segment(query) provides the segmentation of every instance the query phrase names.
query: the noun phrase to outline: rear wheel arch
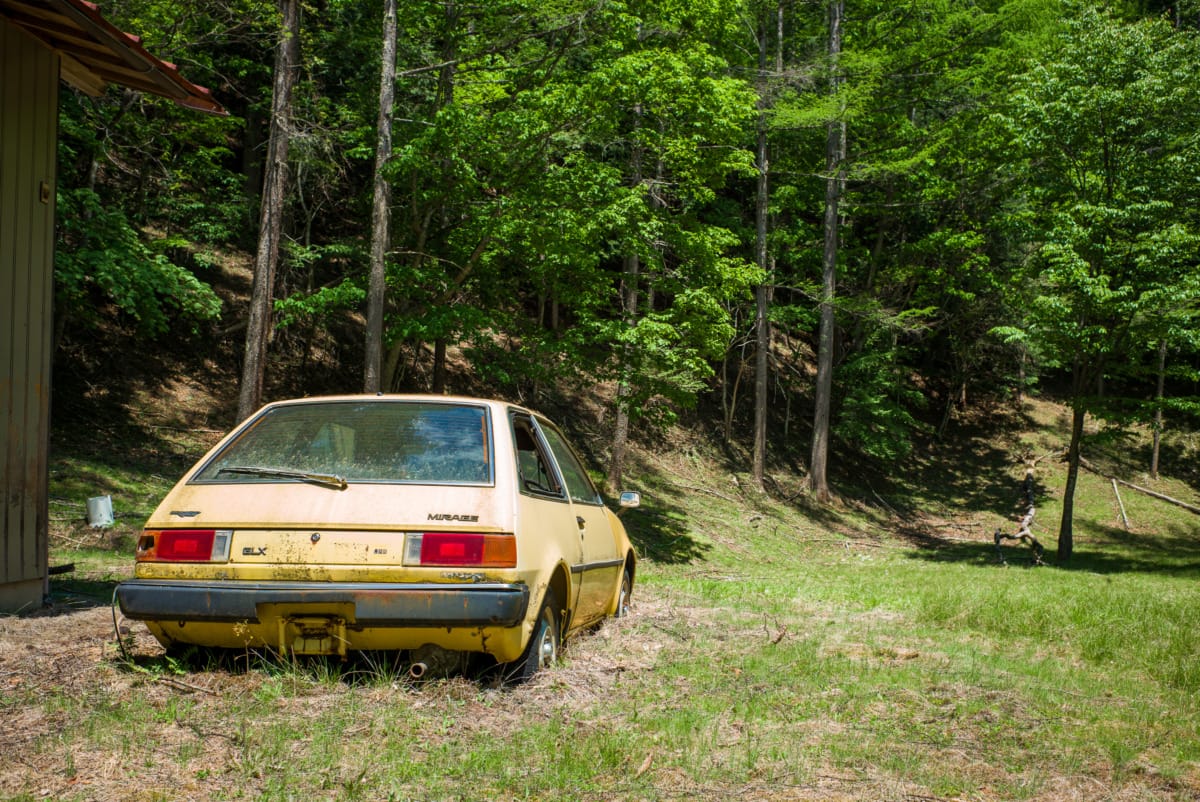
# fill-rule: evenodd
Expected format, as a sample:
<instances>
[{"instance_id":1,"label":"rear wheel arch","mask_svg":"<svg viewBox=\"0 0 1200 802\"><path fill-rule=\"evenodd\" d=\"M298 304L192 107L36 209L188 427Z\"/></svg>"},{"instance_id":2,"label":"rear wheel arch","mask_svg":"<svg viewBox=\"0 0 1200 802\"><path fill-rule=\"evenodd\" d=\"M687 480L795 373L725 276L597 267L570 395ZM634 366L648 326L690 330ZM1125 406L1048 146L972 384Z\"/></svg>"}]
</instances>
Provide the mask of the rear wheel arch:
<instances>
[{"instance_id":1,"label":"rear wheel arch","mask_svg":"<svg viewBox=\"0 0 1200 802\"><path fill-rule=\"evenodd\" d=\"M614 602L614 608L610 613L616 617L623 617L628 614L629 607L636 576L636 560L631 550L626 556L620 579L620 584Z\"/></svg>"},{"instance_id":2,"label":"rear wheel arch","mask_svg":"<svg viewBox=\"0 0 1200 802\"><path fill-rule=\"evenodd\" d=\"M535 619L533 629L521 655L513 662L499 664L500 680L503 684L510 685L520 684L529 681L539 670L552 666L558 661L562 640L562 628L560 615L558 611L561 603L556 599L553 588L547 588Z\"/></svg>"},{"instance_id":3,"label":"rear wheel arch","mask_svg":"<svg viewBox=\"0 0 1200 802\"><path fill-rule=\"evenodd\" d=\"M555 568L547 587L547 593L552 594L561 608L557 611L560 631L561 635L569 631L571 625L572 611L570 606L571 592L570 572L564 565L560 564Z\"/></svg>"}]
</instances>

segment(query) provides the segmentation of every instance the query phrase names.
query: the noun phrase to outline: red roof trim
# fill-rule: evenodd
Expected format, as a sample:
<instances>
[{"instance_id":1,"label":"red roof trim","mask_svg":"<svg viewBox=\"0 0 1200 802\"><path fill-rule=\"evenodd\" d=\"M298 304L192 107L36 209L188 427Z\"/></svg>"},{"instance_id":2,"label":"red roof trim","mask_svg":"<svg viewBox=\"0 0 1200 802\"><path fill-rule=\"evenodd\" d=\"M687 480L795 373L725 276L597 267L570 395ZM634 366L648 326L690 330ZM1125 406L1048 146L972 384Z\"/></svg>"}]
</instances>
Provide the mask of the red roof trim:
<instances>
[{"instance_id":1,"label":"red roof trim","mask_svg":"<svg viewBox=\"0 0 1200 802\"><path fill-rule=\"evenodd\" d=\"M104 19L100 12L99 5L85 0L49 0L53 3L64 3L80 10L103 32L116 39L123 41L137 57L170 81L184 93L182 97L173 94L159 93L186 107L213 114L226 115L225 110L212 97L209 89L189 82L179 74L176 65L159 59L148 52L141 44L141 37L120 30Z\"/></svg>"},{"instance_id":2,"label":"red roof trim","mask_svg":"<svg viewBox=\"0 0 1200 802\"><path fill-rule=\"evenodd\" d=\"M71 58L99 80L166 97L183 106L203 112L223 116L228 114L207 89L185 79L174 64L158 59L142 46L140 37L122 31L104 19L97 4L84 0L0 0L0 14L51 48Z\"/></svg>"}]
</instances>

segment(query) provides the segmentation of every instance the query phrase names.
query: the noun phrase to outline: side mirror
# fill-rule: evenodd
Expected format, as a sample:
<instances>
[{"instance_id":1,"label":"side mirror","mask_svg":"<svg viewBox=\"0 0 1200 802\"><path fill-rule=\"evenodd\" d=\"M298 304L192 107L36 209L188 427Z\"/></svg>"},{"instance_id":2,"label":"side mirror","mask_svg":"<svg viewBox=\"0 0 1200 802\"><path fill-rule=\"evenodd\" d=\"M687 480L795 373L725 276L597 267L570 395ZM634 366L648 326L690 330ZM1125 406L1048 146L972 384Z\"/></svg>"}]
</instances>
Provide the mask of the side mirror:
<instances>
[{"instance_id":1,"label":"side mirror","mask_svg":"<svg viewBox=\"0 0 1200 802\"><path fill-rule=\"evenodd\" d=\"M634 508L640 506L641 500L640 492L630 491L622 491L619 497L619 506L622 508Z\"/></svg>"}]
</instances>

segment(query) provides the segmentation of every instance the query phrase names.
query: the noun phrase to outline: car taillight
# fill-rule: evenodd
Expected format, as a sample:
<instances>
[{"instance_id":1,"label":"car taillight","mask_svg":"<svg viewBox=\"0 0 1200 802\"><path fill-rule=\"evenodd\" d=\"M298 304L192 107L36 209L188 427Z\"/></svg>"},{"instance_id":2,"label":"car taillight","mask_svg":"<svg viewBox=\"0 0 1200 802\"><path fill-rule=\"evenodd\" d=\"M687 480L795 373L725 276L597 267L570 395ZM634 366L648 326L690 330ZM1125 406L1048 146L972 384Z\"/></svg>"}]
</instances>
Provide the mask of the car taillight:
<instances>
[{"instance_id":1,"label":"car taillight","mask_svg":"<svg viewBox=\"0 0 1200 802\"><path fill-rule=\"evenodd\" d=\"M177 529L179 530L145 530L138 544L136 559L143 562L224 562L228 561L233 530Z\"/></svg>"},{"instance_id":2,"label":"car taillight","mask_svg":"<svg viewBox=\"0 0 1200 802\"><path fill-rule=\"evenodd\" d=\"M516 566L516 555L515 538L511 535L464 533L427 532L423 533L410 533L406 538L404 564L409 566L490 567L512 568Z\"/></svg>"}]
</instances>

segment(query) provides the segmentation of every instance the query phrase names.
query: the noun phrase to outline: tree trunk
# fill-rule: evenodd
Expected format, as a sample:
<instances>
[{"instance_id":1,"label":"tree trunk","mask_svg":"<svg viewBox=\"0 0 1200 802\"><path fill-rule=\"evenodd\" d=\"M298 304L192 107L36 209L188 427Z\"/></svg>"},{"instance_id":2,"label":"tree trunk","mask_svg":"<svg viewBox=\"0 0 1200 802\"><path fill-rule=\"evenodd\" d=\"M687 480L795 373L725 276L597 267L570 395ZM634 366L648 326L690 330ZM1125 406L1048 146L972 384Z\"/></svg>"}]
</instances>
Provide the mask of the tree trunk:
<instances>
[{"instance_id":1,"label":"tree trunk","mask_svg":"<svg viewBox=\"0 0 1200 802\"><path fill-rule=\"evenodd\" d=\"M830 495L827 474L828 453L831 424L831 403L834 337L834 303L836 292L836 273L838 250L838 220L846 131L844 122L837 120L829 123L827 133L827 175L824 225L823 275L817 369L814 403L814 424L810 465L809 488L819 502L828 502ZM833 0L829 10L829 51L832 71L831 88L836 95L841 82L837 64L841 49L841 31L843 0Z\"/></svg>"},{"instance_id":2,"label":"tree trunk","mask_svg":"<svg viewBox=\"0 0 1200 802\"><path fill-rule=\"evenodd\" d=\"M1158 475L1160 448L1160 442L1163 423L1162 403L1164 398L1165 384L1165 365L1167 353L1167 340L1165 335L1159 346L1157 373L1156 402L1153 425L1153 437L1150 470L1150 476L1152 480L1158 480Z\"/></svg>"},{"instance_id":3,"label":"tree trunk","mask_svg":"<svg viewBox=\"0 0 1200 802\"><path fill-rule=\"evenodd\" d=\"M392 120L394 101L397 36L397 0L384 0L384 12L381 54L381 71L377 133L377 145L374 178L367 320L364 371L364 393L376 393L381 391L381 376L383 365L384 317L386 298L386 255L389 249L389 224L391 185L386 175L386 167L392 152Z\"/></svg>"},{"instance_id":4,"label":"tree trunk","mask_svg":"<svg viewBox=\"0 0 1200 802\"><path fill-rule=\"evenodd\" d=\"M757 157L758 174L756 204L756 262L764 277L764 283L756 288L756 314L755 413L752 475L755 485L760 492L764 491L767 436L770 334L769 316L770 286L767 251L769 196L769 172L767 126L765 105L767 101L763 99L760 103L758 122ZM759 32L759 74L765 78L767 59L767 35L765 25ZM765 97L765 91L760 91L760 99Z\"/></svg>"},{"instance_id":5,"label":"tree trunk","mask_svg":"<svg viewBox=\"0 0 1200 802\"><path fill-rule=\"evenodd\" d=\"M263 183L263 163L259 157L262 151L264 136L264 122L262 112L252 107L247 110L244 118L241 166L241 172L244 177L243 188L246 200L244 207L248 210L253 209L254 199L261 198ZM244 236L248 238L249 232L254 221L247 212L244 222ZM239 237L240 242L247 241Z\"/></svg>"},{"instance_id":6,"label":"tree trunk","mask_svg":"<svg viewBox=\"0 0 1200 802\"><path fill-rule=\"evenodd\" d=\"M432 373L431 392L438 395L446 393L446 366L447 342L445 338L438 338L434 344L433 368Z\"/></svg>"},{"instance_id":7,"label":"tree trunk","mask_svg":"<svg viewBox=\"0 0 1200 802\"><path fill-rule=\"evenodd\" d=\"M723 391L722 397L723 409L723 436L725 444L732 443L732 428L737 405L741 379L745 369L745 360L738 356L737 361L737 370L731 384L729 380L728 371L729 358L728 353L723 361L722 367Z\"/></svg>"},{"instance_id":8,"label":"tree trunk","mask_svg":"<svg viewBox=\"0 0 1200 802\"><path fill-rule=\"evenodd\" d=\"M1024 389L1026 385L1027 375L1027 369L1026 371L1028 353L1025 347L1019 346L1020 350L1018 362L1018 381L1015 396L1015 400L1019 406L1024 401Z\"/></svg>"},{"instance_id":9,"label":"tree trunk","mask_svg":"<svg viewBox=\"0 0 1200 802\"><path fill-rule=\"evenodd\" d=\"M755 405L753 466L753 476L756 487L761 491L765 489L764 483L767 446L769 375L769 355L771 344L771 332L769 320L769 310L771 294L769 285L765 284L756 288L756 316Z\"/></svg>"},{"instance_id":10,"label":"tree trunk","mask_svg":"<svg viewBox=\"0 0 1200 802\"><path fill-rule=\"evenodd\" d=\"M269 141L261 208L258 239L238 407L238 419L243 420L253 413L262 403L266 353L270 330L274 279L283 225L284 204L287 182L287 165L290 129L291 96L300 63L300 0L279 0L282 23L275 61Z\"/></svg>"},{"instance_id":11,"label":"tree trunk","mask_svg":"<svg viewBox=\"0 0 1200 802\"><path fill-rule=\"evenodd\" d=\"M627 375L628 354L622 353L621 379L619 381L611 456L607 478L608 485L610 492L616 493L621 485L629 431L629 416L628 399L633 394ZM624 317L628 326L636 325L636 319L638 303L638 283L640 271L640 259L635 253L626 257L622 291Z\"/></svg>"},{"instance_id":12,"label":"tree trunk","mask_svg":"<svg viewBox=\"0 0 1200 802\"><path fill-rule=\"evenodd\" d=\"M1081 444L1086 413L1080 401L1076 400L1073 410L1071 439L1067 454L1068 466L1067 482L1064 491L1062 516L1058 538L1057 561L1061 563L1068 562L1073 554L1073 514L1074 498L1081 461Z\"/></svg>"},{"instance_id":13,"label":"tree trunk","mask_svg":"<svg viewBox=\"0 0 1200 802\"><path fill-rule=\"evenodd\" d=\"M629 415L627 405L627 398L631 393L631 389L627 383L621 382L618 387L618 395L611 456L608 474L606 480L610 492L616 494L623 480L623 468L627 449L629 426Z\"/></svg>"},{"instance_id":14,"label":"tree trunk","mask_svg":"<svg viewBox=\"0 0 1200 802\"><path fill-rule=\"evenodd\" d=\"M612 447L607 479L610 492L616 493L621 485L629 431L629 398L632 394L629 376L629 346L625 345L620 356L619 376ZM635 250L636 246L632 242L627 246L632 250L624 259L624 273L621 286L623 314L625 325L631 328L636 326L639 300L640 259ZM643 178L643 153L640 145L635 145L631 157L631 183L635 186L641 185ZM635 135L640 127L643 109L639 103L633 107L633 123Z\"/></svg>"}]
</instances>

